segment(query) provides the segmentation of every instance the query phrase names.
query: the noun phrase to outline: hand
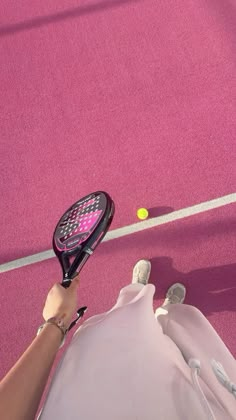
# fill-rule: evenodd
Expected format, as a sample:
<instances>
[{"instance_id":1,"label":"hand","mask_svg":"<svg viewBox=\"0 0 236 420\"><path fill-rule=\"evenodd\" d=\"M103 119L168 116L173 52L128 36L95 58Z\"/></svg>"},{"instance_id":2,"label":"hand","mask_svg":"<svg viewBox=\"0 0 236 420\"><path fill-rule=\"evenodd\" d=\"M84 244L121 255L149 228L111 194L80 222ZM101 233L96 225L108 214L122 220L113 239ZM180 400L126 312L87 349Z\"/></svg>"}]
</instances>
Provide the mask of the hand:
<instances>
[{"instance_id":1,"label":"hand","mask_svg":"<svg viewBox=\"0 0 236 420\"><path fill-rule=\"evenodd\" d=\"M45 321L53 317L58 317L63 320L66 327L68 328L77 309L77 290L79 283L79 278L78 276L73 279L71 284L68 288L64 288L61 284L58 283L53 286L49 292L46 301L43 311L43 317Z\"/></svg>"}]
</instances>

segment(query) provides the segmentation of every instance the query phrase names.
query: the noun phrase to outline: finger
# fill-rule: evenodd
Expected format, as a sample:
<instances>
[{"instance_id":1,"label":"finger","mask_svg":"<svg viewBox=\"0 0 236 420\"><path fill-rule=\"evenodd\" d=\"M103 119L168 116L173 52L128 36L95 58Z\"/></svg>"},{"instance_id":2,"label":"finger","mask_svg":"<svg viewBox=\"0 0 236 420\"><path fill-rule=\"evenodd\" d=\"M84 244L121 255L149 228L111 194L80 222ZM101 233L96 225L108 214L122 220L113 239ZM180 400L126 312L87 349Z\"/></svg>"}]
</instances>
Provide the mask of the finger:
<instances>
[{"instance_id":1,"label":"finger","mask_svg":"<svg viewBox=\"0 0 236 420\"><path fill-rule=\"evenodd\" d=\"M74 288L78 287L79 283L80 283L80 279L78 275L72 280L70 287L70 288Z\"/></svg>"}]
</instances>

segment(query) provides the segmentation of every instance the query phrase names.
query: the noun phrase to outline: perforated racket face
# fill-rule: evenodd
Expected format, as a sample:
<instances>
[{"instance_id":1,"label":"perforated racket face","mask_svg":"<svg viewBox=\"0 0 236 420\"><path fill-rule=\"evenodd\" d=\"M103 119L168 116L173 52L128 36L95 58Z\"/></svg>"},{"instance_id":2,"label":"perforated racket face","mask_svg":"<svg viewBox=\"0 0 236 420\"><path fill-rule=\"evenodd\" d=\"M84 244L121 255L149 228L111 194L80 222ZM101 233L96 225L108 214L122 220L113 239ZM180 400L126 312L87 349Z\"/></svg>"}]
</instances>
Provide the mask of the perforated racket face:
<instances>
[{"instance_id":1,"label":"perforated racket face","mask_svg":"<svg viewBox=\"0 0 236 420\"><path fill-rule=\"evenodd\" d=\"M55 230L54 237L54 243L58 251L72 250L83 244L90 236L101 219L105 211L107 202L105 194L99 193L101 194L93 194L85 198L80 200L71 207L61 218Z\"/></svg>"}]
</instances>

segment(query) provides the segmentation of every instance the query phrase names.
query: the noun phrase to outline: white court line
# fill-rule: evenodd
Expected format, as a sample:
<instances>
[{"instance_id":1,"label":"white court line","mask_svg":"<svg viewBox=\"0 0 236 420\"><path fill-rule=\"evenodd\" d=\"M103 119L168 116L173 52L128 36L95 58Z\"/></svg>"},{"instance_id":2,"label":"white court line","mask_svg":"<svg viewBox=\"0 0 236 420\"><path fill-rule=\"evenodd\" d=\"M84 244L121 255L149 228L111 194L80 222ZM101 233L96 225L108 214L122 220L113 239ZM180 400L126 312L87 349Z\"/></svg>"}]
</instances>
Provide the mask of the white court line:
<instances>
[{"instance_id":1,"label":"white court line","mask_svg":"<svg viewBox=\"0 0 236 420\"><path fill-rule=\"evenodd\" d=\"M182 209L160 216L156 217L140 222L116 229L108 232L102 242L104 242L119 238L130 234L135 233L154 227L185 218L191 216L202 213L206 211L218 208L226 205L231 204L236 202L236 192L228 195L215 199ZM14 260L0 265L0 273L6 272L11 270L49 259L55 256L53 250L48 250L36 254Z\"/></svg>"}]
</instances>

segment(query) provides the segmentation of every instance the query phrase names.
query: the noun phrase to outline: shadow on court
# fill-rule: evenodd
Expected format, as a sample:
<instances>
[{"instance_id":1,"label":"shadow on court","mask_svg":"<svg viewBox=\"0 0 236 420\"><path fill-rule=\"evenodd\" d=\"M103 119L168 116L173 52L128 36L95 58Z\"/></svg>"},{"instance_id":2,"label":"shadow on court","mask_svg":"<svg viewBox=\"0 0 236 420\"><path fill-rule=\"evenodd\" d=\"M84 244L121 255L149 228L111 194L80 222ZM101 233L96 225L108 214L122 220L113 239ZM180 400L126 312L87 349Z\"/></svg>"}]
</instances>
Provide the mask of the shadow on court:
<instances>
[{"instance_id":1,"label":"shadow on court","mask_svg":"<svg viewBox=\"0 0 236 420\"><path fill-rule=\"evenodd\" d=\"M235 312L236 292L236 263L227 265L217 266L217 259L214 255L214 247L218 248L220 239L224 238L227 245L227 235L232 245L232 235L236 229L235 218L212 220L208 220L200 222L195 220L184 220L149 229L107 242L102 245L98 252L105 253L110 258L117 258L117 252L125 258L128 253L132 250L142 258L152 259L152 271L150 280L156 287L156 292L155 299L159 300L164 299L166 291L170 285L176 282L180 282L186 285L187 289L186 303L197 306L206 316L213 313L225 311L231 311ZM208 267L201 268L191 271L191 264L188 272L180 272L174 266L175 262L171 256L175 255L179 258L186 255L185 262L185 267L188 260L188 253L192 253L191 259L192 263L194 259L194 248L198 252L194 265L196 268L198 255L207 255Z\"/></svg>"},{"instance_id":2,"label":"shadow on court","mask_svg":"<svg viewBox=\"0 0 236 420\"><path fill-rule=\"evenodd\" d=\"M203 312L206 316L216 312L229 311L235 312L236 289L236 285L235 281L236 277L236 264L222 265L224 266L209 267L192 271L188 273L183 273L177 270L173 266L173 260L168 257L159 257L151 259L152 267L151 281L156 287L156 294L159 299L164 299L167 290L170 285L177 282L183 283L187 287L186 303L195 306Z\"/></svg>"},{"instance_id":3,"label":"shadow on court","mask_svg":"<svg viewBox=\"0 0 236 420\"><path fill-rule=\"evenodd\" d=\"M27 20L18 22L13 24L5 25L0 26L0 36L5 36L24 31L30 30L58 22L76 18L92 13L101 12L108 9L116 8L129 3L136 3L141 0L108 0L106 1L102 1L88 5L80 6L73 8L68 9L64 11L50 15L40 16Z\"/></svg>"}]
</instances>

